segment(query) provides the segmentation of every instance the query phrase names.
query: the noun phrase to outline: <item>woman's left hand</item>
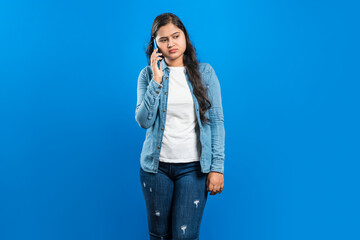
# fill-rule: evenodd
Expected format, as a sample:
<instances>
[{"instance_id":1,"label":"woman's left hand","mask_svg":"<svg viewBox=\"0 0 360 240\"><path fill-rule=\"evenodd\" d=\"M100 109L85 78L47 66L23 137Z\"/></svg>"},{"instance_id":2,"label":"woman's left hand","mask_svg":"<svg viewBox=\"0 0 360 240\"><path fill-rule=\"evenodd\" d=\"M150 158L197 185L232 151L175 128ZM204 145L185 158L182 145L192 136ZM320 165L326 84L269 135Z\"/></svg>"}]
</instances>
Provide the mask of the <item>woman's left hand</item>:
<instances>
[{"instance_id":1,"label":"woman's left hand","mask_svg":"<svg viewBox=\"0 0 360 240\"><path fill-rule=\"evenodd\" d=\"M207 179L207 191L211 191L210 195L216 195L218 192L219 194L222 192L224 185L224 177L222 173L216 172L209 172Z\"/></svg>"}]
</instances>

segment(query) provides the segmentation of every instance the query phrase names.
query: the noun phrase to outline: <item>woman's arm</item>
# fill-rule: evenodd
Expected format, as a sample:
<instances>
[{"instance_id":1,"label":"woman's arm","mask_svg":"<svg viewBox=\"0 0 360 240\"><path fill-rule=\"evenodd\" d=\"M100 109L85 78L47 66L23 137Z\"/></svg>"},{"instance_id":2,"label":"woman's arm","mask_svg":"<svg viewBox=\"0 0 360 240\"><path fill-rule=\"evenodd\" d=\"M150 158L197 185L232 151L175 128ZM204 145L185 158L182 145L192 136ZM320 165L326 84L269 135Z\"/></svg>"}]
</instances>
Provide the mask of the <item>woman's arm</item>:
<instances>
[{"instance_id":1,"label":"woman's arm","mask_svg":"<svg viewBox=\"0 0 360 240\"><path fill-rule=\"evenodd\" d=\"M210 171L221 172L219 173L224 173L225 144L225 136L224 119L222 103L220 83L214 70L210 64L209 65L211 74L209 84L209 96L211 103L211 108L209 109L209 113L211 132L212 156Z\"/></svg>"},{"instance_id":2,"label":"woman's arm","mask_svg":"<svg viewBox=\"0 0 360 240\"><path fill-rule=\"evenodd\" d=\"M140 72L138 79L137 92L137 103L135 113L135 118L140 127L147 129L151 127L154 123L159 104L161 89L163 85L156 82L152 77L149 83L149 75L147 71L147 66Z\"/></svg>"}]
</instances>

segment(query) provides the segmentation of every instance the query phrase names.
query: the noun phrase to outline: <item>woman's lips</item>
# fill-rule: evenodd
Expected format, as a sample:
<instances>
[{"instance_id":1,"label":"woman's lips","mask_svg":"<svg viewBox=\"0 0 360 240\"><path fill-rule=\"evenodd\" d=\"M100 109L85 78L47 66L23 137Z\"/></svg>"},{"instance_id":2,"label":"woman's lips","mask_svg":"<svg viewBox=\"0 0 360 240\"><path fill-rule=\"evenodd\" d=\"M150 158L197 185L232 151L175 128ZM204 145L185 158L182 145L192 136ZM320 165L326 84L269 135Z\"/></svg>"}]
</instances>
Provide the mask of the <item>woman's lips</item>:
<instances>
[{"instance_id":1,"label":"woman's lips","mask_svg":"<svg viewBox=\"0 0 360 240\"><path fill-rule=\"evenodd\" d=\"M177 51L177 49L174 49L169 51L171 53L173 53Z\"/></svg>"}]
</instances>

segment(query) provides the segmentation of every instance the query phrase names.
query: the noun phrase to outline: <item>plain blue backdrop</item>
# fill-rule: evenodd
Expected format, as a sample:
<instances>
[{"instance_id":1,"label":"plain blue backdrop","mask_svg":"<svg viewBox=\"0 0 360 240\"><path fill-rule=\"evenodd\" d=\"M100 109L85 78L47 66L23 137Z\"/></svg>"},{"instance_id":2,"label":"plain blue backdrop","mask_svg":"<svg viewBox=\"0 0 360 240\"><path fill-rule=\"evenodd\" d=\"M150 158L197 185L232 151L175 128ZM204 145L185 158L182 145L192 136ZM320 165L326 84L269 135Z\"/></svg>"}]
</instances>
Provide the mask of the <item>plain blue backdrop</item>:
<instances>
[{"instance_id":1,"label":"plain blue backdrop","mask_svg":"<svg viewBox=\"0 0 360 240\"><path fill-rule=\"evenodd\" d=\"M147 64L145 53L153 20L160 13L171 12L179 16L187 28L198 55L198 61L212 64L221 83L226 135L225 152L225 185L222 195L209 196L202 223L200 238L208 240L247 240L360 239L359 182L359 145L359 102L359 65L359 5L356 1L262 0L228 1L23 1L0 2L0 240L77 240L148 239L146 211L139 179L140 154L146 131L135 122L137 79L140 72Z\"/></svg>"}]
</instances>

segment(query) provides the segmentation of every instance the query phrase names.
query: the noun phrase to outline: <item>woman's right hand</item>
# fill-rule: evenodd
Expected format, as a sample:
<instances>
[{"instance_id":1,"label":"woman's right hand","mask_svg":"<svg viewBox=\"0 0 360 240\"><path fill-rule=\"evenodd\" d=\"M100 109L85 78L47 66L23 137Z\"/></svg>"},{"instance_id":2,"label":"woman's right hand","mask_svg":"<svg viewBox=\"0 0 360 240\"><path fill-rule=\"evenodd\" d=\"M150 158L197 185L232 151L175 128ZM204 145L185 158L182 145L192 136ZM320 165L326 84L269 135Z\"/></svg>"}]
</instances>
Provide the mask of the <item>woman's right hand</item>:
<instances>
[{"instance_id":1,"label":"woman's right hand","mask_svg":"<svg viewBox=\"0 0 360 240\"><path fill-rule=\"evenodd\" d=\"M163 71L162 70L158 68L158 61L159 61L163 58L159 55L162 55L162 53L158 53L156 52L158 48L155 48L151 56L151 66L153 73L153 77L156 82L160 84L161 84L163 75Z\"/></svg>"}]
</instances>

